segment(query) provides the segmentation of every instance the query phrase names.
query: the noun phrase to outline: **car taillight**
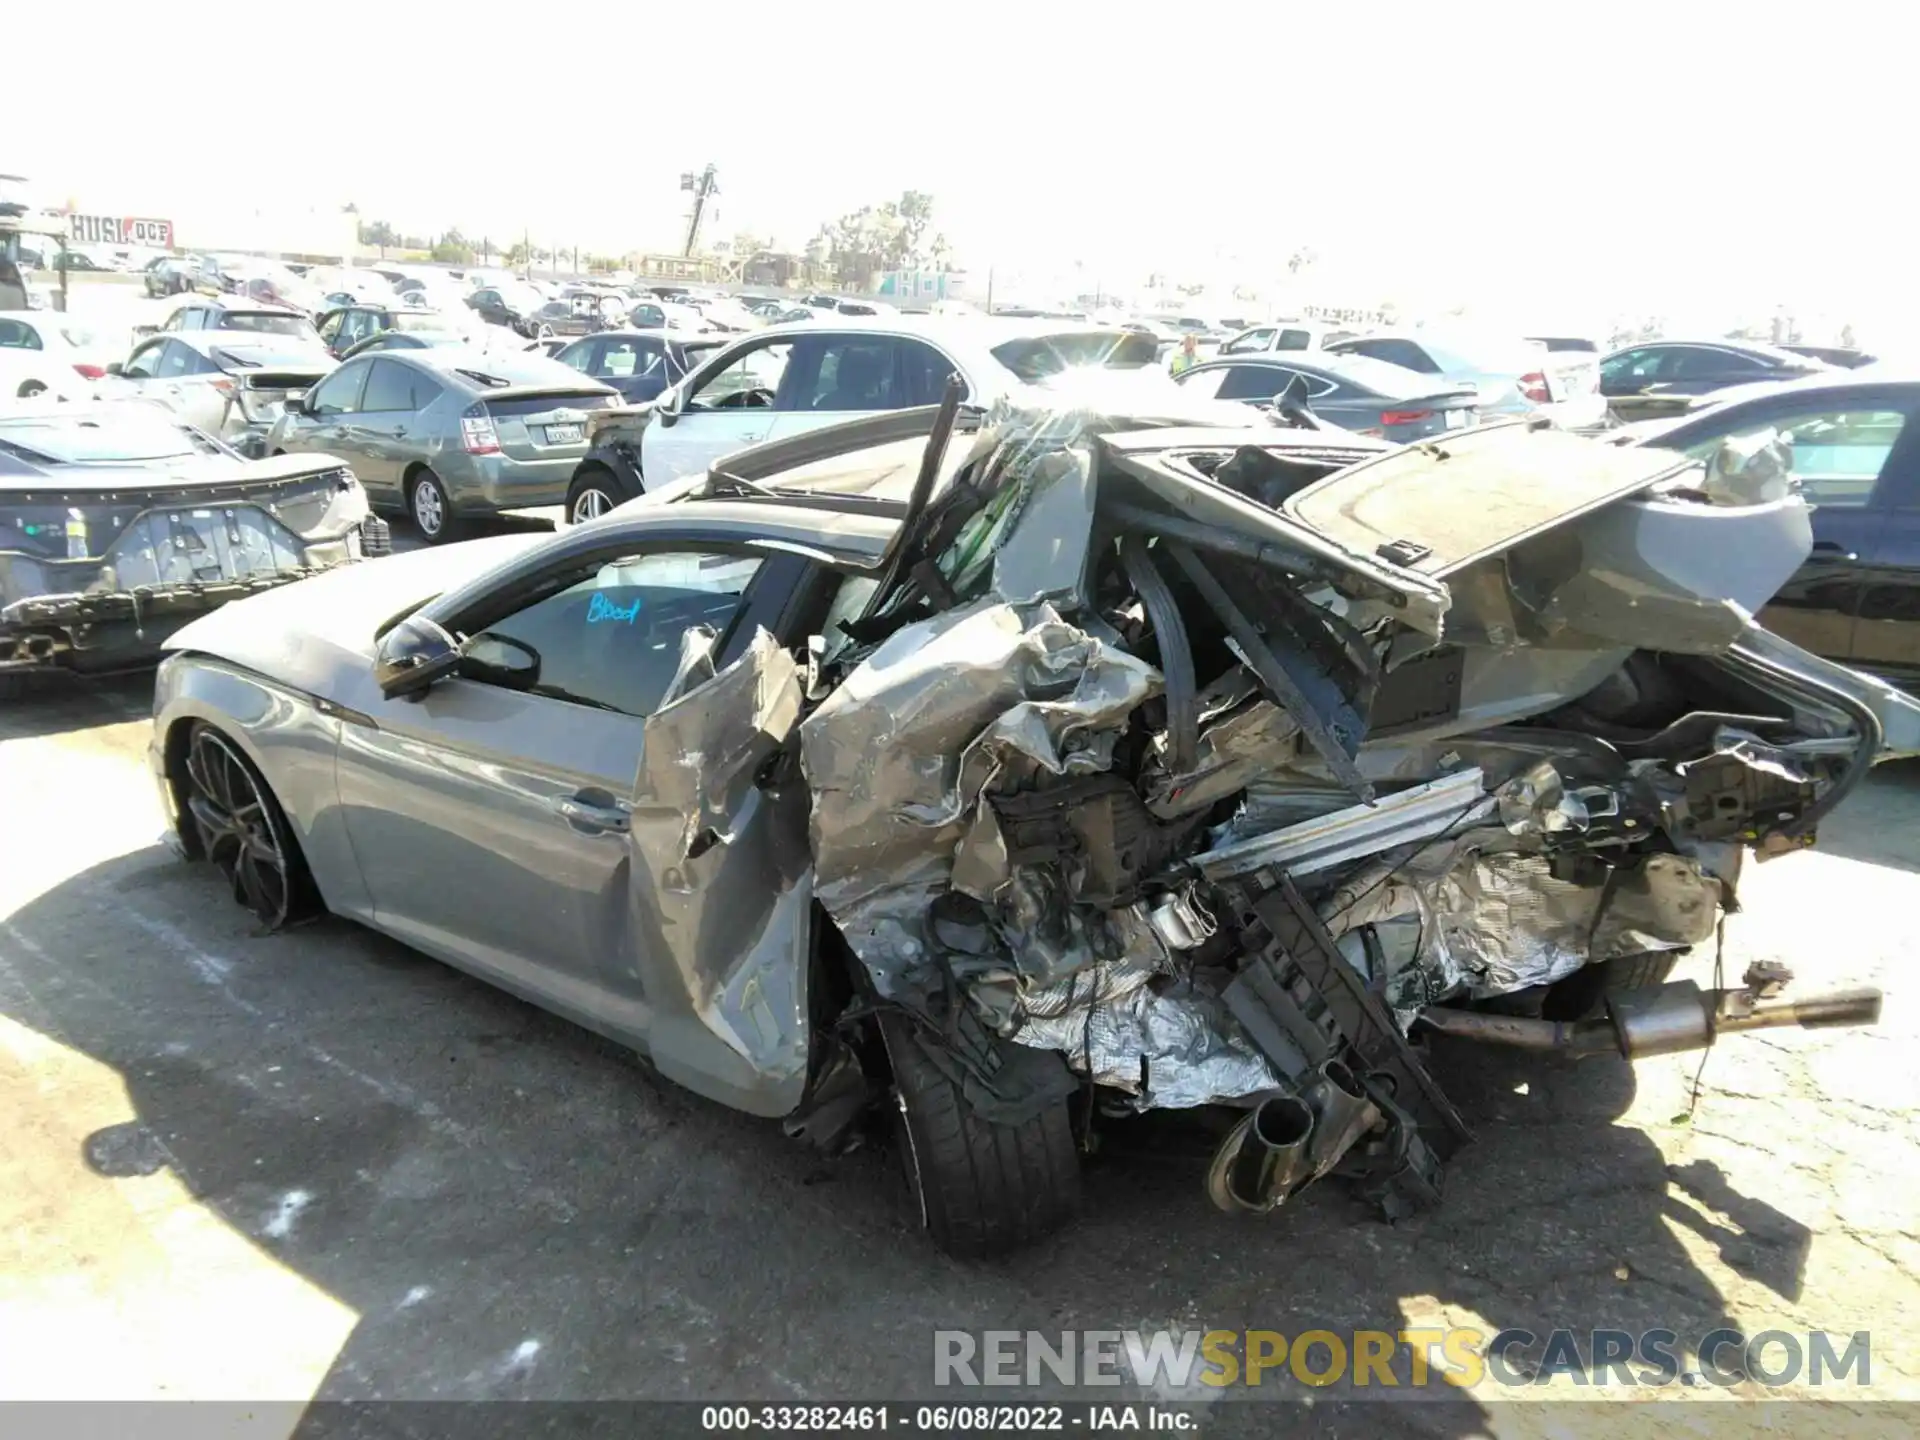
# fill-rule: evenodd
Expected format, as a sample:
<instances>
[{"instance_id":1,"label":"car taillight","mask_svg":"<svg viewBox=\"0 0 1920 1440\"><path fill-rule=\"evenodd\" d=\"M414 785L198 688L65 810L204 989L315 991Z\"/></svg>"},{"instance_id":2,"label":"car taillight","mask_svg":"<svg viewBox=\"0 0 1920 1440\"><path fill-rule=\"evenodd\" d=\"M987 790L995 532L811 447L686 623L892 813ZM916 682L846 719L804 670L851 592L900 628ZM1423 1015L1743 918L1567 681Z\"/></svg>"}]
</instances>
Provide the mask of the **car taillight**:
<instances>
[{"instance_id":1,"label":"car taillight","mask_svg":"<svg viewBox=\"0 0 1920 1440\"><path fill-rule=\"evenodd\" d=\"M476 455L497 454L501 449L493 420L483 404L476 402L461 414L461 423L464 449L467 453Z\"/></svg>"},{"instance_id":2,"label":"car taillight","mask_svg":"<svg viewBox=\"0 0 1920 1440\"><path fill-rule=\"evenodd\" d=\"M236 384L231 378L216 378L210 382L213 389L229 399L233 398L236 393Z\"/></svg>"},{"instance_id":3,"label":"car taillight","mask_svg":"<svg viewBox=\"0 0 1920 1440\"><path fill-rule=\"evenodd\" d=\"M1538 404L1548 403L1551 399L1545 374L1540 372L1532 372L1519 377L1519 387L1522 395L1531 402Z\"/></svg>"},{"instance_id":4,"label":"car taillight","mask_svg":"<svg viewBox=\"0 0 1920 1440\"><path fill-rule=\"evenodd\" d=\"M1384 428L1415 423L1432 418L1433 411L1429 410L1388 410L1381 413L1380 423Z\"/></svg>"},{"instance_id":5,"label":"car taillight","mask_svg":"<svg viewBox=\"0 0 1920 1440\"><path fill-rule=\"evenodd\" d=\"M84 363L77 363L72 367L84 379L95 381L105 378L106 372L104 368L96 365Z\"/></svg>"}]
</instances>

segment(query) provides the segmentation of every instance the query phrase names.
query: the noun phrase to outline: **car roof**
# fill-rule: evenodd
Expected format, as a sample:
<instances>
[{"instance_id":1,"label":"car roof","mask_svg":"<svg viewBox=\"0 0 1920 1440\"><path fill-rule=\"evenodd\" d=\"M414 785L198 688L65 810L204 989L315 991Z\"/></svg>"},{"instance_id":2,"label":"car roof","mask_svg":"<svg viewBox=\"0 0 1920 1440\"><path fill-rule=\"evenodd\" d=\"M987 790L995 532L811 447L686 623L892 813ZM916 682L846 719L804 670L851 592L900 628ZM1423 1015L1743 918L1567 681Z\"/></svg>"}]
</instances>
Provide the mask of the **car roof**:
<instances>
[{"instance_id":1,"label":"car roof","mask_svg":"<svg viewBox=\"0 0 1920 1440\"><path fill-rule=\"evenodd\" d=\"M392 351L392 358L434 372L436 377L482 396L523 388L549 388L559 385L615 391L535 350L487 351L471 346ZM504 386L488 386L464 371L492 376L507 382Z\"/></svg>"},{"instance_id":2,"label":"car roof","mask_svg":"<svg viewBox=\"0 0 1920 1440\"><path fill-rule=\"evenodd\" d=\"M1767 358L1779 364L1804 366L1812 357L1798 354L1766 343L1718 338L1664 338L1656 340L1637 342L1615 348L1607 358L1631 351L1680 347L1717 349Z\"/></svg>"}]
</instances>

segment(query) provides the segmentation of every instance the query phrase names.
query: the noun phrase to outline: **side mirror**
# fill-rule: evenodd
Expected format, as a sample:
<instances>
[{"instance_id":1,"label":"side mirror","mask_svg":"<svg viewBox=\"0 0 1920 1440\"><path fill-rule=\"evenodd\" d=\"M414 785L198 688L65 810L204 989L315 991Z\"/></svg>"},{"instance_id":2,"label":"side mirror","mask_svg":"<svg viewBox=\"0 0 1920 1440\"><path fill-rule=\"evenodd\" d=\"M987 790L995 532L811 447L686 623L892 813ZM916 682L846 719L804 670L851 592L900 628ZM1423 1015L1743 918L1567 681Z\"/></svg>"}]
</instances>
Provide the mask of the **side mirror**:
<instances>
[{"instance_id":1,"label":"side mirror","mask_svg":"<svg viewBox=\"0 0 1920 1440\"><path fill-rule=\"evenodd\" d=\"M413 616L399 623L381 639L376 653L374 675L376 683L388 699L421 694L438 681L455 672L461 662L461 650L453 636L438 623L420 616Z\"/></svg>"},{"instance_id":2,"label":"side mirror","mask_svg":"<svg viewBox=\"0 0 1920 1440\"><path fill-rule=\"evenodd\" d=\"M115 361L105 365L106 375L118 377L124 375L125 367L123 362Z\"/></svg>"},{"instance_id":3,"label":"side mirror","mask_svg":"<svg viewBox=\"0 0 1920 1440\"><path fill-rule=\"evenodd\" d=\"M462 649L458 672L462 675L507 689L523 691L530 690L539 683L541 664L539 654L529 647L510 638L489 633L473 636Z\"/></svg>"},{"instance_id":4,"label":"side mirror","mask_svg":"<svg viewBox=\"0 0 1920 1440\"><path fill-rule=\"evenodd\" d=\"M683 392L680 386L676 385L664 392L655 405L654 416L663 427L670 427L676 423L682 411L684 403Z\"/></svg>"},{"instance_id":5,"label":"side mirror","mask_svg":"<svg viewBox=\"0 0 1920 1440\"><path fill-rule=\"evenodd\" d=\"M285 395L283 402L283 409L285 413L302 416L309 416L313 413L309 410L305 392L290 392Z\"/></svg>"}]
</instances>

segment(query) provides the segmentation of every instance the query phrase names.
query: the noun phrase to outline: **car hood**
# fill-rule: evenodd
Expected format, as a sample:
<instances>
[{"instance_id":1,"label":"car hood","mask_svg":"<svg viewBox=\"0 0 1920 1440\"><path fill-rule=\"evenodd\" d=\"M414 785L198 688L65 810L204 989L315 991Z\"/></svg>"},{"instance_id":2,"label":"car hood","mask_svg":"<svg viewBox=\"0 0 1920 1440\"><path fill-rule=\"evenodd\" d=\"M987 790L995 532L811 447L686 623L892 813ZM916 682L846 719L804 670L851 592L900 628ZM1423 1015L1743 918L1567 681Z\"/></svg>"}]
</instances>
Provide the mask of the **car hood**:
<instances>
[{"instance_id":1,"label":"car hood","mask_svg":"<svg viewBox=\"0 0 1920 1440\"><path fill-rule=\"evenodd\" d=\"M344 672L364 673L374 651L377 630L389 619L469 580L539 542L544 536L532 532L492 537L353 564L224 607L182 628L166 642L166 649L215 656L310 694L334 694Z\"/></svg>"}]
</instances>

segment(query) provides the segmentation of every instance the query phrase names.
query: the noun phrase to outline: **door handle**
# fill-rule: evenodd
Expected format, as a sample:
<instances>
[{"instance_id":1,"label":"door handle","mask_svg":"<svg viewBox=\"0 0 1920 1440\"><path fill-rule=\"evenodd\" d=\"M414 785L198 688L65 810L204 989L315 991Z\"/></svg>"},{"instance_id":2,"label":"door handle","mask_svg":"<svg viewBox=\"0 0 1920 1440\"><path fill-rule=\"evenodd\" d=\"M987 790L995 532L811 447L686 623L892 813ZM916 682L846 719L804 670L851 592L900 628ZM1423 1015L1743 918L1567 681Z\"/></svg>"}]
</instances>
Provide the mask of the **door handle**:
<instances>
[{"instance_id":1,"label":"door handle","mask_svg":"<svg viewBox=\"0 0 1920 1440\"><path fill-rule=\"evenodd\" d=\"M587 833L627 833L630 821L627 807L602 792L585 791L572 796L555 799L553 809L574 829Z\"/></svg>"}]
</instances>

